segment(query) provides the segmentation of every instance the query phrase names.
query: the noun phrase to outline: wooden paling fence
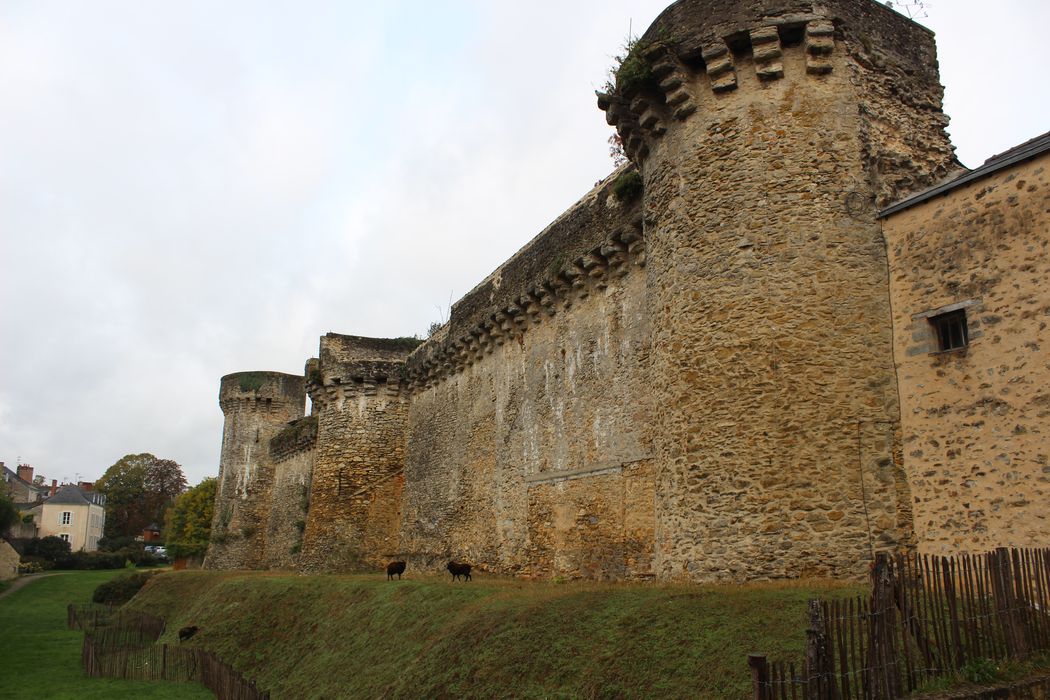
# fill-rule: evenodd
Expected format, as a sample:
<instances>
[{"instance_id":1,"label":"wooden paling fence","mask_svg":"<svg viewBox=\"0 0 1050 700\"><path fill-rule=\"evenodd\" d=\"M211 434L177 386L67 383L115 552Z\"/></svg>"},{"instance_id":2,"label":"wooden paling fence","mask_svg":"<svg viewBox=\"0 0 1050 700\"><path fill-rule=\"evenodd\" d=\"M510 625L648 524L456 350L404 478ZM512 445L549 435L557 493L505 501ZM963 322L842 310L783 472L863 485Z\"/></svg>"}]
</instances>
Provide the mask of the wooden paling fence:
<instances>
[{"instance_id":1,"label":"wooden paling fence","mask_svg":"<svg viewBox=\"0 0 1050 700\"><path fill-rule=\"evenodd\" d=\"M223 700L269 700L269 693L261 690L214 654L200 648L155 644L164 630L164 620L147 614L99 606L79 606L69 605L69 627L85 631L82 652L82 663L87 676L140 680L187 682L199 682Z\"/></svg>"},{"instance_id":2,"label":"wooden paling fence","mask_svg":"<svg viewBox=\"0 0 1050 700\"><path fill-rule=\"evenodd\" d=\"M951 557L878 555L872 569L872 592L869 598L810 602L805 657L796 662L770 661L760 655L750 655L755 700L877 700L901 697L936 678L949 675L985 660L1023 659L1034 652L1050 649L1050 549L999 549L983 555Z\"/></svg>"}]
</instances>

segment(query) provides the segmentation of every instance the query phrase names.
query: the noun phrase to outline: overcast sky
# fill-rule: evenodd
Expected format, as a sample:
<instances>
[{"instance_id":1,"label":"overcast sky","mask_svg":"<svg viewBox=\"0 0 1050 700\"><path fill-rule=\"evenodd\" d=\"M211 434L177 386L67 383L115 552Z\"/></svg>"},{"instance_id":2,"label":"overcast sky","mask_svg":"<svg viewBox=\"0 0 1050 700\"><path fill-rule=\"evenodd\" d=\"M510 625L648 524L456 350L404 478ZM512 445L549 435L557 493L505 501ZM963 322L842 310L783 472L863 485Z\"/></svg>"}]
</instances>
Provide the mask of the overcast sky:
<instances>
[{"instance_id":1,"label":"overcast sky","mask_svg":"<svg viewBox=\"0 0 1050 700\"><path fill-rule=\"evenodd\" d=\"M12 469L19 457L48 478L93 480L125 453L148 452L180 462L191 484L217 472L222 423L217 397L219 377L238 370L300 372L326 331L375 336L420 335L460 297L610 171L607 127L593 95L630 26L641 33L669 0L596 0L584 2L191 2L0 0L0 458ZM937 0L923 22L937 32L950 129L961 160L970 166L1050 128L1045 72L1050 5L1044 0L989 2Z\"/></svg>"}]
</instances>

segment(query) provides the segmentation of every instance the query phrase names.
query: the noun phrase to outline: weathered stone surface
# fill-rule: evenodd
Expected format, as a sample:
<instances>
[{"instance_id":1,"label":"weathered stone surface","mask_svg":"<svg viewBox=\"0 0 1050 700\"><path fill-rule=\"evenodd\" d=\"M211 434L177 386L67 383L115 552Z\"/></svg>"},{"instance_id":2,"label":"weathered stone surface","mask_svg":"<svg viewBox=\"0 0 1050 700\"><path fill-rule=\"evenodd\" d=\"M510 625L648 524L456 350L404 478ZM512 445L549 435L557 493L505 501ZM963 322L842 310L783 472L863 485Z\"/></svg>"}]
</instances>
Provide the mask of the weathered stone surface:
<instances>
[{"instance_id":1,"label":"weathered stone surface","mask_svg":"<svg viewBox=\"0 0 1050 700\"><path fill-rule=\"evenodd\" d=\"M936 554L983 551L999 546L1046 547L1050 526L1046 505L1050 495L1050 461L1046 429L1050 408L1050 364L1047 360L1050 275L1050 173L1050 156L1039 159L1021 163L888 217L883 224L892 268L890 283L901 394L905 459L914 497L915 524L921 550ZM969 326L969 346L941 354L930 318L933 313L963 309Z\"/></svg>"},{"instance_id":2,"label":"weathered stone surface","mask_svg":"<svg viewBox=\"0 0 1050 700\"><path fill-rule=\"evenodd\" d=\"M1033 523L1043 492L1023 492L1015 485L1050 479L1040 426L1016 412L1042 417L1040 339L1020 325L1044 312L1034 290L1046 282L1041 242L1010 227L1039 208L1038 194L1011 195L986 216L1006 220L995 235L1019 241L998 267L988 265L993 235L959 240L946 228L918 247L904 232L888 259L876 206L940 179L952 166L931 33L872 1L682 0L667 8L641 40L656 79L629 95L598 94L598 105L617 128L633 164L616 171L453 306L450 321L415 351L398 341L328 334L305 371L318 429L315 443L300 436L297 422L271 441L293 414L262 426L227 412L230 449L224 448L221 504L235 501L244 448L259 439L270 461L249 480L273 505L245 496L231 512L237 522L266 524L265 552L217 544L213 566L297 566L305 571L377 568L389 558L407 559L411 569L440 569L449 558L469 561L482 571L531 576L736 580L814 575L862 576L873 550L913 547L911 475L921 519L948 516L944 529L971 536L949 500L976 488L985 497L972 521L987 529L1026 527L1034 544L1042 531ZM944 304L936 263L963 264L978 256L989 277L945 278L953 293L975 284L984 291L972 309L984 339L1009 352L974 374L951 375L957 386L981 382L970 403L914 407L909 397L929 397L923 323L896 308L900 294ZM995 426L995 437L979 449L980 473L956 485L948 463L978 440L977 432L953 442L946 420ZM611 191L640 174L643 195L621 201ZM894 372L893 318L901 329L896 358L920 379ZM979 218L983 203L974 198L957 216ZM900 395L905 396L905 436L902 444ZM972 539L976 546L1002 542L992 536ZM915 437L937 432L933 445Z\"/></svg>"},{"instance_id":3,"label":"weathered stone surface","mask_svg":"<svg viewBox=\"0 0 1050 700\"><path fill-rule=\"evenodd\" d=\"M415 343L394 339L378 339L329 333L321 339L319 362L309 364L309 392L318 420L318 434L310 492L310 500L299 565L303 571L348 570L377 567L397 553L407 401L400 388L404 360Z\"/></svg>"},{"instance_id":4,"label":"weathered stone surface","mask_svg":"<svg viewBox=\"0 0 1050 700\"><path fill-rule=\"evenodd\" d=\"M303 416L305 404L304 377L274 372L242 372L223 377L218 400L225 416L218 487L212 525L212 539L204 564L207 568L265 568L275 562L267 553L267 538L274 500L274 465L270 451L270 439L289 423Z\"/></svg>"}]
</instances>

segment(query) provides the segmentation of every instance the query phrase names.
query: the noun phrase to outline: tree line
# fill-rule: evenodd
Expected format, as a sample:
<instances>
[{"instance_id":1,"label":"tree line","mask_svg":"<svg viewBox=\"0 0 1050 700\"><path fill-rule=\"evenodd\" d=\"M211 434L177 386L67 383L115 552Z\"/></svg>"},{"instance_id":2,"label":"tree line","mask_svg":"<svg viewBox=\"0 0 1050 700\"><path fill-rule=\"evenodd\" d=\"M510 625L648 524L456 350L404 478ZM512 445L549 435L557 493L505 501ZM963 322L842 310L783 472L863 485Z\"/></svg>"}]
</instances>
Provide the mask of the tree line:
<instances>
[{"instance_id":1,"label":"tree line","mask_svg":"<svg viewBox=\"0 0 1050 700\"><path fill-rule=\"evenodd\" d=\"M190 488L180 465L173 460L159 458L149 453L126 455L109 467L94 485L96 491L106 496L104 536L100 543L100 549L115 551L133 544L142 534L144 529L155 524L161 527L169 557L203 556L208 544L217 480L208 477L195 487ZM7 537L10 529L23 518L4 489L0 488L0 536Z\"/></svg>"}]
</instances>

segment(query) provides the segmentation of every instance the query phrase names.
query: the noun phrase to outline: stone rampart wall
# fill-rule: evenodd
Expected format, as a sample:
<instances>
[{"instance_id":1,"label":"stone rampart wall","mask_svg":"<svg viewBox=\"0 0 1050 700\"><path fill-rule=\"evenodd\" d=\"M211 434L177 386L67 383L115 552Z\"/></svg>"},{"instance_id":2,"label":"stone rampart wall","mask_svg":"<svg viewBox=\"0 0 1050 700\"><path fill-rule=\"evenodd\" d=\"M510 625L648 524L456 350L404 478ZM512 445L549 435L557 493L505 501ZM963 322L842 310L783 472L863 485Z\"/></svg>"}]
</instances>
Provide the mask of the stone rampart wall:
<instances>
[{"instance_id":1,"label":"stone rampart wall","mask_svg":"<svg viewBox=\"0 0 1050 700\"><path fill-rule=\"evenodd\" d=\"M418 567L440 567L451 557L474 562L487 570L527 575L561 575L606 578L649 575L652 537L652 478L645 429L649 414L644 377L648 352L648 330L644 307L644 257L624 254L619 266L603 275L585 276L575 288L570 286L528 324L512 330L477 360L413 393L409 412L401 550ZM594 197L579 206L605 207Z\"/></svg>"},{"instance_id":2,"label":"stone rampart wall","mask_svg":"<svg viewBox=\"0 0 1050 700\"><path fill-rule=\"evenodd\" d=\"M218 486L212 525L212 537L205 563L210 568L265 568L271 563L267 553L267 532L273 508L274 464L270 454L270 440L290 422L303 417L305 402L304 377L274 372L245 372L225 376L221 382L219 401L225 417Z\"/></svg>"},{"instance_id":3,"label":"stone rampart wall","mask_svg":"<svg viewBox=\"0 0 1050 700\"><path fill-rule=\"evenodd\" d=\"M297 567L302 544L310 501L310 493L315 457L313 444L274 461L274 474L271 500L266 527L266 569L293 569Z\"/></svg>"},{"instance_id":4,"label":"stone rampart wall","mask_svg":"<svg viewBox=\"0 0 1050 700\"><path fill-rule=\"evenodd\" d=\"M400 520L400 488L404 464L405 424L408 397L401 391L401 375L405 357L416 343L330 334L321 339L320 358L308 364L309 391L318 423L310 499L299 565L305 571L348 570L377 566L398 549L398 527Z\"/></svg>"}]
</instances>

